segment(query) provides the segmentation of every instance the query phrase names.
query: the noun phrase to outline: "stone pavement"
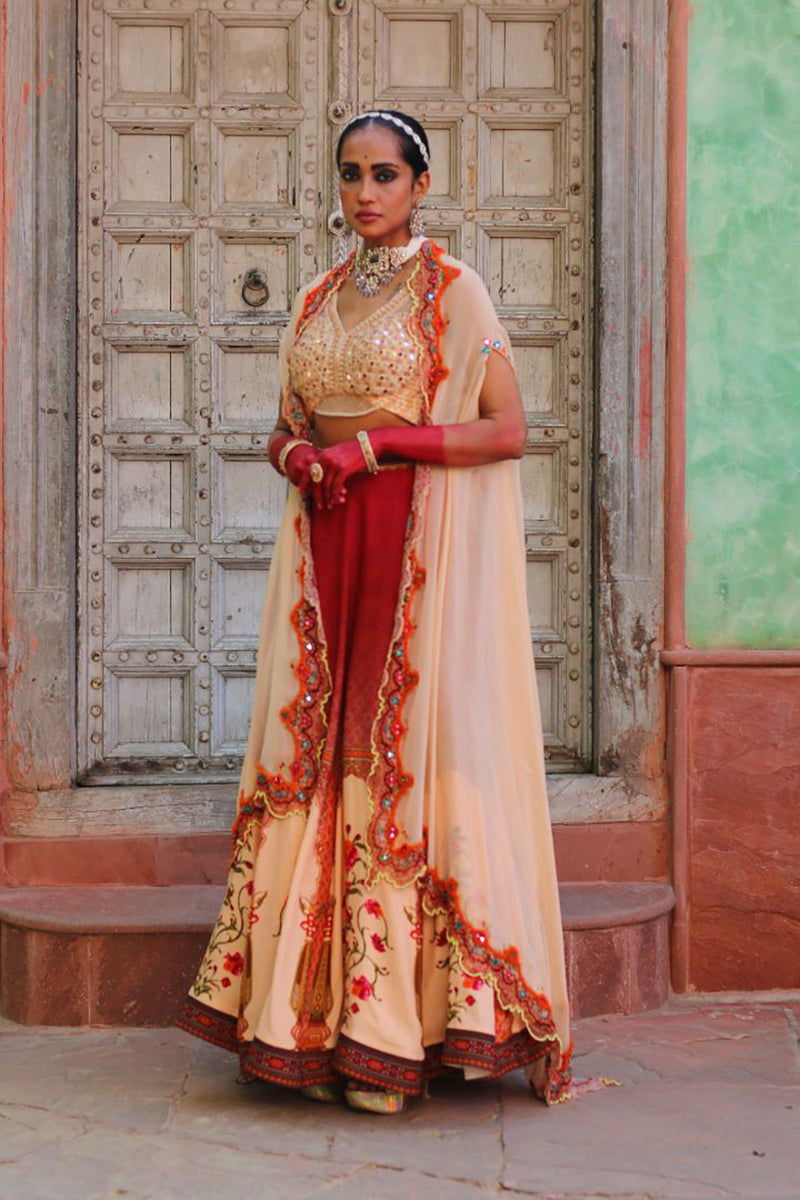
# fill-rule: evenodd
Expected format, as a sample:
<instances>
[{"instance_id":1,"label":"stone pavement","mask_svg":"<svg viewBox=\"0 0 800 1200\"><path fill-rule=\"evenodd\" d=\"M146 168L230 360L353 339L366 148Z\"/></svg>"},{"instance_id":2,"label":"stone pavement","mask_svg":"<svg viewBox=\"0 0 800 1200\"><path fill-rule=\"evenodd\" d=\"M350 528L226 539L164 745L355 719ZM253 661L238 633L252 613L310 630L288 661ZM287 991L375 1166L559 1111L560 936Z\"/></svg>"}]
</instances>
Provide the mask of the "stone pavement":
<instances>
[{"instance_id":1,"label":"stone pavement","mask_svg":"<svg viewBox=\"0 0 800 1200\"><path fill-rule=\"evenodd\" d=\"M0 1200L234 1200L401 1199L466 1200L500 1194L554 1198L747 1197L800 1200L800 994L782 999L717 997L673 1002L654 1014L587 1019L576 1026L577 1074L618 1078L623 1085L584 1095L579 1101L548 1109L531 1098L519 1073L498 1084L439 1081L431 1096L398 1117L378 1117L316 1104L268 1084L236 1085L235 1059L176 1030L32 1029L0 1021Z\"/></svg>"}]
</instances>

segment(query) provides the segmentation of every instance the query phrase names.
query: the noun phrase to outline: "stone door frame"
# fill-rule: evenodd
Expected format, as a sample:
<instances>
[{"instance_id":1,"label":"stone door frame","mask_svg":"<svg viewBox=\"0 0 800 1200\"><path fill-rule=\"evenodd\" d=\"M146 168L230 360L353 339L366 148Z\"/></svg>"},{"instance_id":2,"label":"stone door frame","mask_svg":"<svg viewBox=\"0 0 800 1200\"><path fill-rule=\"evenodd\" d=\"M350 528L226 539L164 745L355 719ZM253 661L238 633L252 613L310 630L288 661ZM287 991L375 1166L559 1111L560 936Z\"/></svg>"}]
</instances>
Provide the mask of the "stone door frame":
<instances>
[{"instance_id":1,"label":"stone door frame","mask_svg":"<svg viewBox=\"0 0 800 1200\"><path fill-rule=\"evenodd\" d=\"M4 323L5 610L8 633L7 679L9 796L1 826L10 835L48 836L145 832L205 832L226 829L231 813L231 786L74 787L77 696L76 619L81 599L76 590L76 477L76 338L77 0L6 0L6 151ZM666 252L667 5L661 0L596 0L596 142L594 535L595 773L549 776L552 818L559 823L641 820L663 817L667 804L664 764L665 693L658 658L663 639Z\"/></svg>"}]
</instances>

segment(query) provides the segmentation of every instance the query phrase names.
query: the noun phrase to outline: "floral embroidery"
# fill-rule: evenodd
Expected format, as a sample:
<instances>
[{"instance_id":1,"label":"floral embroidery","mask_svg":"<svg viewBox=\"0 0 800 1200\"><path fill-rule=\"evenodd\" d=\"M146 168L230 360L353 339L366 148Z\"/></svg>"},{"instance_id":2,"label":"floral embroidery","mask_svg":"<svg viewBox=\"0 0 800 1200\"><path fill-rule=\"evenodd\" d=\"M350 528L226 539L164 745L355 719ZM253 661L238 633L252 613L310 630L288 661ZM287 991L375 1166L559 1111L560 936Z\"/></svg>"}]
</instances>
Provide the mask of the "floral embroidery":
<instances>
[{"instance_id":1,"label":"floral embroidery","mask_svg":"<svg viewBox=\"0 0 800 1200\"><path fill-rule=\"evenodd\" d=\"M374 992L371 984L364 975L361 975L351 981L351 993L362 1000L366 1000L370 998ZM355 1011L358 1011L356 1006Z\"/></svg>"},{"instance_id":2,"label":"floral embroidery","mask_svg":"<svg viewBox=\"0 0 800 1200\"><path fill-rule=\"evenodd\" d=\"M190 993L197 998L206 997L210 999L219 988L231 988L231 978L244 975L245 958L238 947L245 948L253 915L267 898L267 892L255 893L251 876L253 868L250 839L245 836L240 839L229 871L228 884L220 911Z\"/></svg>"},{"instance_id":3,"label":"floral embroidery","mask_svg":"<svg viewBox=\"0 0 800 1200\"><path fill-rule=\"evenodd\" d=\"M449 1027L459 1023L466 1008L466 998L462 998L456 985L452 982L448 982L447 999L447 1026Z\"/></svg>"},{"instance_id":4,"label":"floral embroidery","mask_svg":"<svg viewBox=\"0 0 800 1200\"><path fill-rule=\"evenodd\" d=\"M345 851L346 886L343 902L343 931L345 976L350 982L349 986L351 994L362 1002L372 999L381 1002L378 993L381 980L389 976L389 969L377 956L384 956L391 948L387 921L381 903L373 896L366 894L368 871L368 852L366 844L358 832L351 833L351 826L346 824L344 841ZM354 1014L361 1010L354 1000L348 1010Z\"/></svg>"},{"instance_id":5,"label":"floral embroidery","mask_svg":"<svg viewBox=\"0 0 800 1200\"><path fill-rule=\"evenodd\" d=\"M235 976L241 975L244 968L244 959L240 952L226 955L223 961L223 970Z\"/></svg>"}]
</instances>

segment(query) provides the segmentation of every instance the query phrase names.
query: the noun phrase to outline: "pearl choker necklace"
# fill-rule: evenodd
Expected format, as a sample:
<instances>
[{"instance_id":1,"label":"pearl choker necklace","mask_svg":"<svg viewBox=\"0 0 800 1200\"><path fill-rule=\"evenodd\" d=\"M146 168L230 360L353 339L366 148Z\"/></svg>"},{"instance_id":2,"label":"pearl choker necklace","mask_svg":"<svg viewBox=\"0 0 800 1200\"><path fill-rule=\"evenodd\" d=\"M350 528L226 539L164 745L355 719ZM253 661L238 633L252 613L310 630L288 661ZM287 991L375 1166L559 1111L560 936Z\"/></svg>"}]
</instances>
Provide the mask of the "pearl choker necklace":
<instances>
[{"instance_id":1,"label":"pearl choker necklace","mask_svg":"<svg viewBox=\"0 0 800 1200\"><path fill-rule=\"evenodd\" d=\"M372 298L385 286L389 283L404 264L419 250L424 238L415 236L406 246L380 246L367 249L362 245L355 257L352 268L352 278L357 289L364 298Z\"/></svg>"}]
</instances>

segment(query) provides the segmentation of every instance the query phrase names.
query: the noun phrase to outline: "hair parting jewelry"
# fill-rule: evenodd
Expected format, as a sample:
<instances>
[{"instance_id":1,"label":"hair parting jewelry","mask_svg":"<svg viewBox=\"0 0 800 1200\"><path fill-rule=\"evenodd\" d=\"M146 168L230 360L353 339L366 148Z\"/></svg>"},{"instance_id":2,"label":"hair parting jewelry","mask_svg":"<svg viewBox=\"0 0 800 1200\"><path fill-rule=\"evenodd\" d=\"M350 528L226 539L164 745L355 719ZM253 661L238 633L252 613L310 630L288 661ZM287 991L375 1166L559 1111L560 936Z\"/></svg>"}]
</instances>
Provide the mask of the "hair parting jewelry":
<instances>
[{"instance_id":1,"label":"hair parting jewelry","mask_svg":"<svg viewBox=\"0 0 800 1200\"><path fill-rule=\"evenodd\" d=\"M307 439L297 438L289 438L282 447L278 455L277 464L278 471L285 476L286 474L286 460L293 449L300 445L304 445L311 446L311 444Z\"/></svg>"},{"instance_id":2,"label":"hair parting jewelry","mask_svg":"<svg viewBox=\"0 0 800 1200\"><path fill-rule=\"evenodd\" d=\"M367 469L370 474L375 474L379 472L379 465L373 450L369 436L366 430L358 430L357 438L363 454Z\"/></svg>"},{"instance_id":3,"label":"hair parting jewelry","mask_svg":"<svg viewBox=\"0 0 800 1200\"><path fill-rule=\"evenodd\" d=\"M424 162L428 167L430 160L429 152L423 141L414 129L407 123L392 113L381 110L370 110L353 116L344 126L342 132L346 131L352 124L358 121L377 118L389 122L402 129L405 134L410 137L417 146Z\"/></svg>"}]
</instances>

